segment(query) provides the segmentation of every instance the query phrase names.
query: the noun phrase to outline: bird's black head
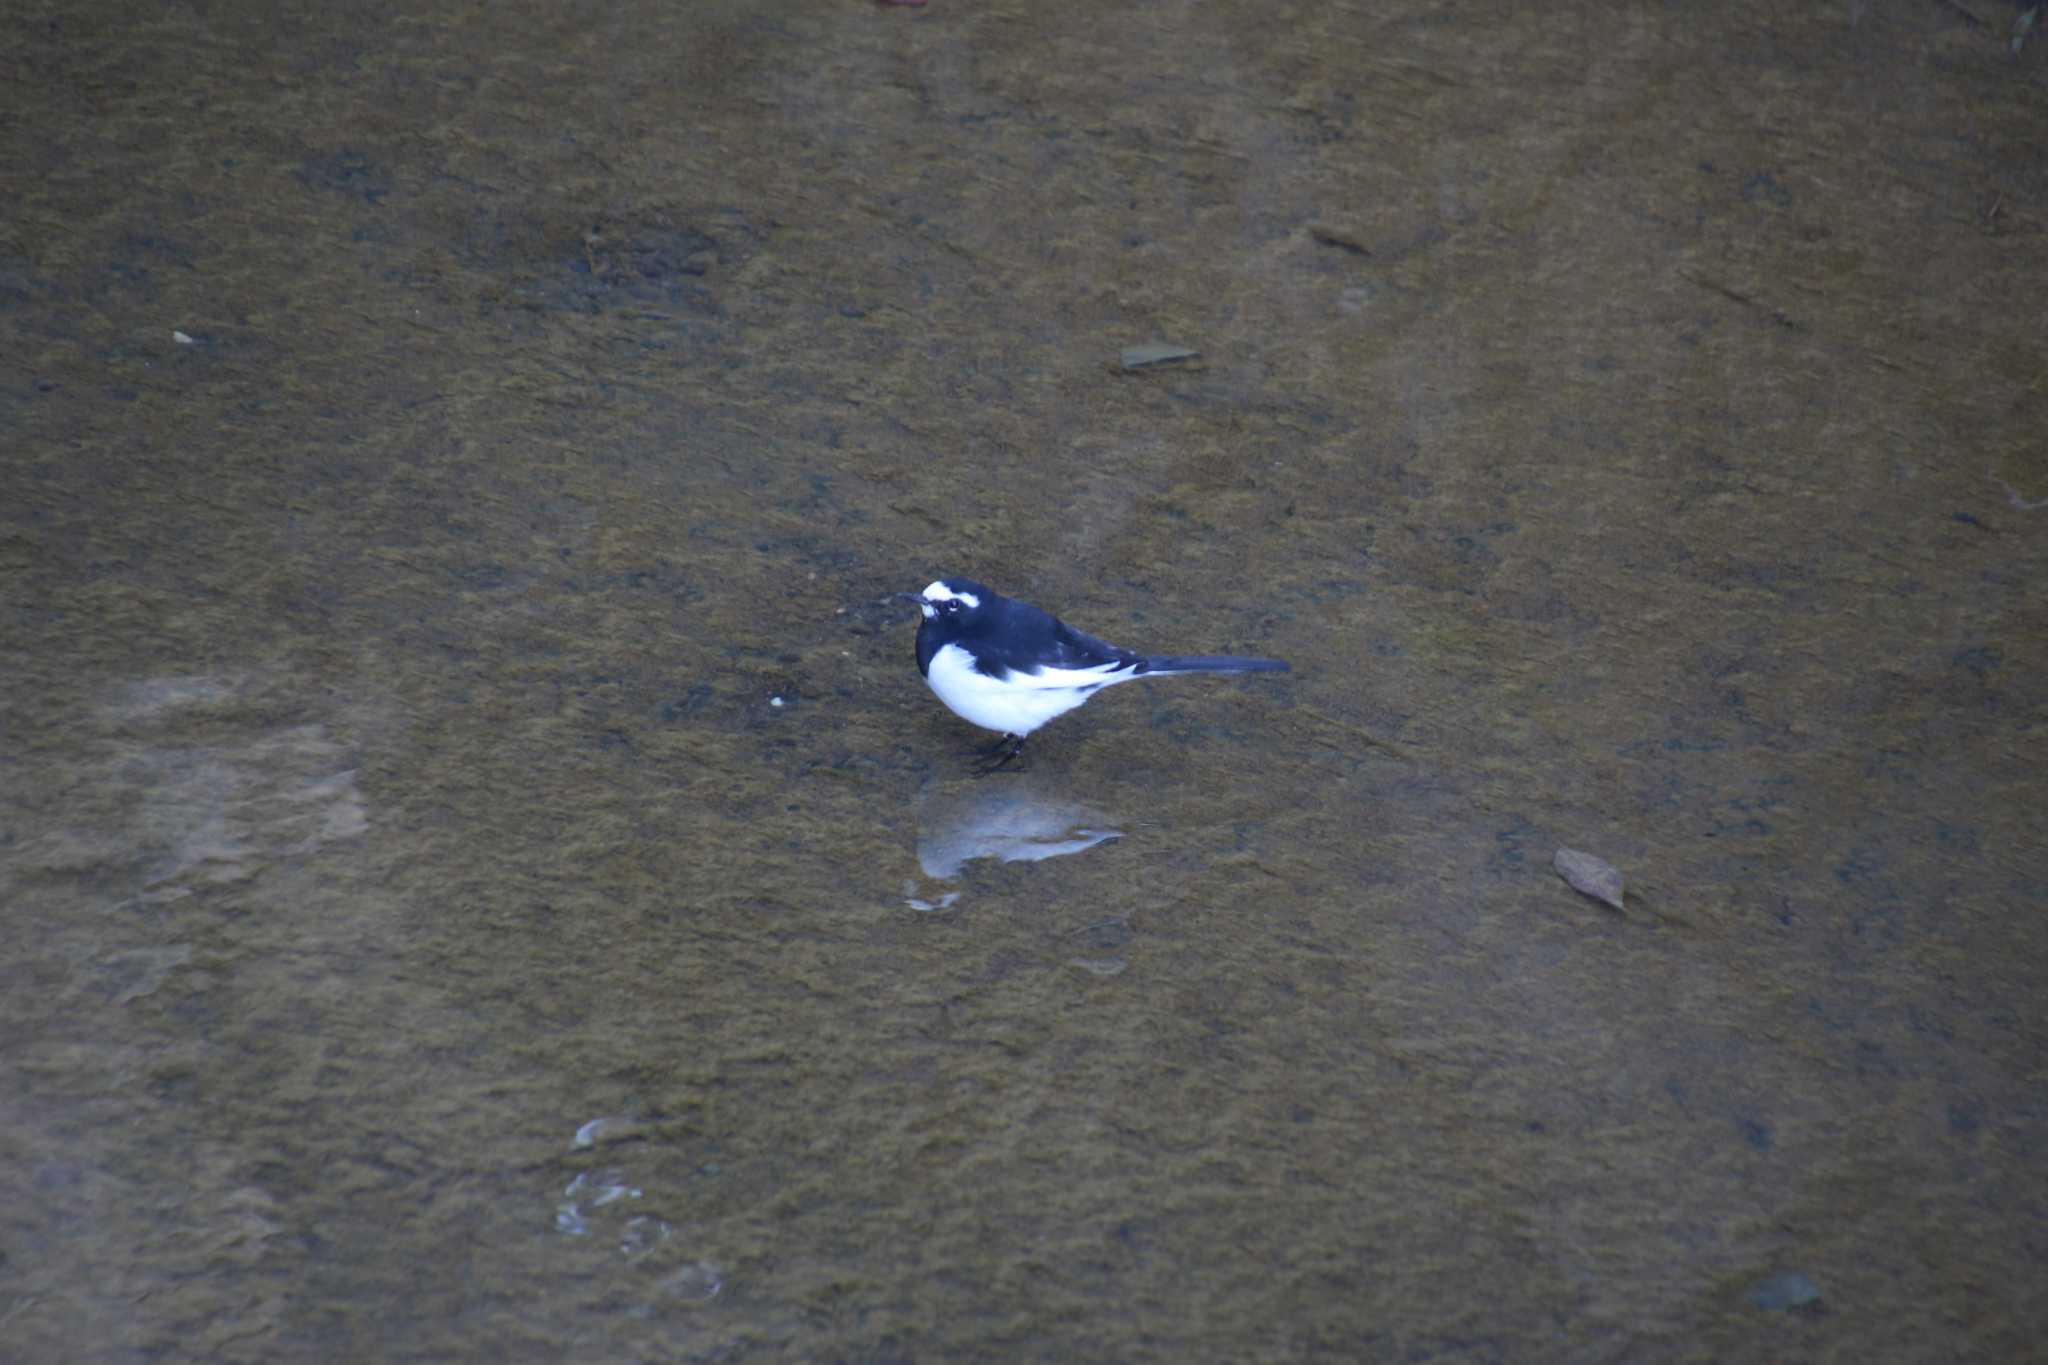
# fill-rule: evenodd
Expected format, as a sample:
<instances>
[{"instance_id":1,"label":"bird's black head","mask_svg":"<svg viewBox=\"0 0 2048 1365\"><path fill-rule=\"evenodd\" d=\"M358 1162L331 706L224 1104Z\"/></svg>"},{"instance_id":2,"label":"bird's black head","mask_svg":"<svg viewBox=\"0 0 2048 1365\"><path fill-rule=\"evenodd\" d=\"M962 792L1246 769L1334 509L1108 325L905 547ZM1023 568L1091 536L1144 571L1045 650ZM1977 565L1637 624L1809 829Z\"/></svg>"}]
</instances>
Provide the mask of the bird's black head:
<instances>
[{"instance_id":1,"label":"bird's black head","mask_svg":"<svg viewBox=\"0 0 2048 1365\"><path fill-rule=\"evenodd\" d=\"M944 578L929 584L920 594L903 594L917 602L925 622L956 633L969 629L998 597L991 590L974 581L960 578Z\"/></svg>"}]
</instances>

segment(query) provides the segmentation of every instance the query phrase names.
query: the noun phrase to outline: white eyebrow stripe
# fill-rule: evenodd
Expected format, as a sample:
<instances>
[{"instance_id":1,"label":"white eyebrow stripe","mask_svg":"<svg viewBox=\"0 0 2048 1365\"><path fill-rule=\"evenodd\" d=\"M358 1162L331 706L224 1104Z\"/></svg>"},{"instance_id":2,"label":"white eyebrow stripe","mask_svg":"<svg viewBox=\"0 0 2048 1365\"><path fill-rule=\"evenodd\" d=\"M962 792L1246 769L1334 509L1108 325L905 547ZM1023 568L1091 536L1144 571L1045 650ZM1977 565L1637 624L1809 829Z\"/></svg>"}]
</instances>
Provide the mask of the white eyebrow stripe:
<instances>
[{"instance_id":1,"label":"white eyebrow stripe","mask_svg":"<svg viewBox=\"0 0 2048 1365\"><path fill-rule=\"evenodd\" d=\"M935 581L924 589L921 595L929 601L938 602L958 600L971 609L980 607L980 600L975 594L962 592L956 593L946 587L943 581Z\"/></svg>"}]
</instances>

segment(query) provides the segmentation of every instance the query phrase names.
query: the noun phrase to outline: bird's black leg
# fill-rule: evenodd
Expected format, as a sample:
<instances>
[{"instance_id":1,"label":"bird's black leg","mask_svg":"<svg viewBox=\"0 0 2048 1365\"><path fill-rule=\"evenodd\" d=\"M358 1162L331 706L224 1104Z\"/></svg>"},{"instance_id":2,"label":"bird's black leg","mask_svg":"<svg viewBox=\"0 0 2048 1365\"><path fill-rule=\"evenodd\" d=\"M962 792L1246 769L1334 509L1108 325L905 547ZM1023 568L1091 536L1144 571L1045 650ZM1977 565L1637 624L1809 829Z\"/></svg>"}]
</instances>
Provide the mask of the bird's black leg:
<instances>
[{"instance_id":1,"label":"bird's black leg","mask_svg":"<svg viewBox=\"0 0 2048 1365\"><path fill-rule=\"evenodd\" d=\"M984 776L1001 769L1021 755L1026 737L1006 734L988 749L981 751L973 769L976 776Z\"/></svg>"},{"instance_id":2,"label":"bird's black leg","mask_svg":"<svg viewBox=\"0 0 2048 1365\"><path fill-rule=\"evenodd\" d=\"M988 745L975 748L971 751L974 756L985 759L990 758L1010 747L1013 743L1018 742L1018 737L1005 733Z\"/></svg>"}]
</instances>

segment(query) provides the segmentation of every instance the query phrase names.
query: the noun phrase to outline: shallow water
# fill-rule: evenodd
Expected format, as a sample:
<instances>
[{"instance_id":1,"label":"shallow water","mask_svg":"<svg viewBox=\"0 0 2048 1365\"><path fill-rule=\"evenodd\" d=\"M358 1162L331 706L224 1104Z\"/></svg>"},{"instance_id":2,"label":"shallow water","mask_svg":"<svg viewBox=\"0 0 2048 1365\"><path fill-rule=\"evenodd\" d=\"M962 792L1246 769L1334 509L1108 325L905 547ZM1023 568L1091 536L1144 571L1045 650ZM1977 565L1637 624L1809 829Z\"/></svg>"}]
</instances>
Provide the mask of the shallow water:
<instances>
[{"instance_id":1,"label":"shallow water","mask_svg":"<svg viewBox=\"0 0 2048 1365\"><path fill-rule=\"evenodd\" d=\"M6 162L27 172L1 235L0 592L0 1331L24 1359L2018 1359L2047 1329L2045 622L2044 55L1990 4L1511 13L1456 6L932 4L500 6L371 21L332 6L255 20L200 7L71 9L15 25ZM1025 773L967 777L968 733L922 689L899 590L969 573L1134 648L1277 654L1292 674L1120 687L1036 736ZM1550 868L1560 846L1603 856L1629 878L1623 913L1572 893ZM1200 356L1126 371L1121 351L1152 342Z\"/></svg>"}]
</instances>

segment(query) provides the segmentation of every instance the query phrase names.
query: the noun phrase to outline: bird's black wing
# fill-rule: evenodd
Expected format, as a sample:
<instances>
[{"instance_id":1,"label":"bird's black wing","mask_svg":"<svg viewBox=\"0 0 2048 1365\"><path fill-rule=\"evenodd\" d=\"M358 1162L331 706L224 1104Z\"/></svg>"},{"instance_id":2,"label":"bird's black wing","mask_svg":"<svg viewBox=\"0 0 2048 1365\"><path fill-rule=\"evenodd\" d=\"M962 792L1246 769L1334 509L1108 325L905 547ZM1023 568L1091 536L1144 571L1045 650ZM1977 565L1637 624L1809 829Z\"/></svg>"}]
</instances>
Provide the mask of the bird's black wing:
<instances>
[{"instance_id":1,"label":"bird's black wing","mask_svg":"<svg viewBox=\"0 0 2048 1365\"><path fill-rule=\"evenodd\" d=\"M976 633L972 643L979 670L999 679L1012 673L1035 674L1045 669L1080 670L1136 664L1139 656L1072 628L1039 608L1012 599L1004 601L1000 610Z\"/></svg>"}]
</instances>

